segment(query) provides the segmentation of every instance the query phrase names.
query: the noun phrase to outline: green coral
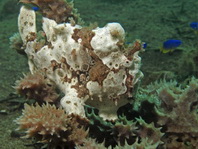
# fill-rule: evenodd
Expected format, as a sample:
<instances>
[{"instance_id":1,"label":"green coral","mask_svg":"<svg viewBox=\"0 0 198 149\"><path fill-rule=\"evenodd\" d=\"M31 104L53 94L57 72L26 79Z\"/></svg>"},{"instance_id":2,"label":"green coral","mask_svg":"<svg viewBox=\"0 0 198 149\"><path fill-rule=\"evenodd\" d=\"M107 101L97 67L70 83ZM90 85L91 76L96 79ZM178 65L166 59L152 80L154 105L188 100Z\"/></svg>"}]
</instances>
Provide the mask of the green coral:
<instances>
[{"instance_id":1,"label":"green coral","mask_svg":"<svg viewBox=\"0 0 198 149\"><path fill-rule=\"evenodd\" d=\"M161 128L157 128L154 124L155 123L146 123L141 117L133 120L128 120L126 116L119 116L117 120L115 121L105 121L96 114L96 110L90 107L86 107L86 115L89 120L91 125L89 127L90 133L89 131L91 137L96 138L97 142L102 143L103 143L106 148L112 146L110 147L114 147L127 148L128 144L132 144L128 147L132 147L136 145L141 145L141 142L148 142L147 145L149 144L152 146L156 146L162 144L161 137L165 134L161 132Z\"/></svg>"},{"instance_id":2,"label":"green coral","mask_svg":"<svg viewBox=\"0 0 198 149\"><path fill-rule=\"evenodd\" d=\"M192 147L193 148L197 146L198 144L196 140L198 140L198 113L197 115L198 107L198 79L192 77L187 85L184 88L175 81L166 82L165 80L148 85L146 89L141 89L136 97L136 99L133 104L134 106L133 110L140 112L144 119L144 114L147 114L146 118L150 113L153 117L148 120L153 121L156 126L161 127L163 131L166 135L162 139L165 148L170 148L178 146ZM150 105L151 109L147 110ZM148 106L146 108L145 104ZM144 112L141 110L144 109ZM170 142L170 138L172 138L171 140Z\"/></svg>"}]
</instances>

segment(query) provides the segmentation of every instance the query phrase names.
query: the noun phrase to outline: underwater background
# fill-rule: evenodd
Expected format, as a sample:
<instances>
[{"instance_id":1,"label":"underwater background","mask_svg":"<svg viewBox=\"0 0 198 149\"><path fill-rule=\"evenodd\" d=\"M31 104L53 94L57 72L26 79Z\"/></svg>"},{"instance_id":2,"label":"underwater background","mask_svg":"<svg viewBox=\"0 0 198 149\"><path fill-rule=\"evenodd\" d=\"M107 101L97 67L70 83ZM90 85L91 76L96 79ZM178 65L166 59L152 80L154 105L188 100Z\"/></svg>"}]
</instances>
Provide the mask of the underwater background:
<instances>
[{"instance_id":1,"label":"underwater background","mask_svg":"<svg viewBox=\"0 0 198 149\"><path fill-rule=\"evenodd\" d=\"M137 39L144 41L147 45L146 50L140 54L142 61L141 71L143 72L144 77L139 85L142 88L146 88L146 86L153 82L165 79L166 81L175 80L180 86L185 86L193 76L198 79L198 30L189 26L193 22L198 22L198 1L194 0L111 0L74 0L75 8L77 8L86 25L96 22L100 28L110 22L119 22L123 27L127 33L126 41L130 43ZM0 149L21 149L34 148L31 140L20 139L15 131L17 124L13 120L20 116L25 99L14 94L15 90L11 87L15 85L15 80L17 80L29 71L26 57L19 55L16 51L11 49L9 43L9 39L14 33L18 32L17 19L19 13L20 5L17 0L1 0L0 3L0 135ZM164 53L159 50L163 45L163 43L169 39L176 39L182 41L181 45L177 47L171 52Z\"/></svg>"}]
</instances>

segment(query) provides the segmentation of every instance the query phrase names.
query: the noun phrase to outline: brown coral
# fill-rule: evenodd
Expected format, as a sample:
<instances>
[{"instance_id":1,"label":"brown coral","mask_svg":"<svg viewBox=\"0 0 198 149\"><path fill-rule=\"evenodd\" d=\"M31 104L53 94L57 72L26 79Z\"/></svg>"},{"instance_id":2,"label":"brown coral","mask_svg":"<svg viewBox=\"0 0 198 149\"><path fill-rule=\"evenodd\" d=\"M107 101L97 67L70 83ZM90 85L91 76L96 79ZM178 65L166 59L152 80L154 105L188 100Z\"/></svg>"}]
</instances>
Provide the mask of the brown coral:
<instances>
[{"instance_id":1,"label":"brown coral","mask_svg":"<svg viewBox=\"0 0 198 149\"><path fill-rule=\"evenodd\" d=\"M151 124L146 123L142 118L138 118L137 121L139 124L139 129L137 131L138 136L141 138L141 143L142 141L142 140L147 139L147 141L154 145L154 144L157 145L162 144L161 137L165 134L161 132L161 128L156 128L154 125L154 123L149 123Z\"/></svg>"},{"instance_id":2,"label":"brown coral","mask_svg":"<svg viewBox=\"0 0 198 149\"><path fill-rule=\"evenodd\" d=\"M15 33L11 38L10 36L10 41L9 45L10 43L10 48L15 50L20 54L25 55L24 49L23 46L23 42L19 33Z\"/></svg>"},{"instance_id":3,"label":"brown coral","mask_svg":"<svg viewBox=\"0 0 198 149\"><path fill-rule=\"evenodd\" d=\"M169 82L169 83L164 81L157 84L157 83L153 85L148 86L151 88L148 91L152 94L156 94L155 100L159 100L160 101L155 102L155 112L157 115L157 121L156 123L160 126L162 126L165 132L165 137L163 137L162 141L166 143L162 146L169 149L184 148L194 148L197 146L198 134L198 117L197 113L198 103L198 79L192 78L187 86L184 88L178 85L176 81Z\"/></svg>"},{"instance_id":4,"label":"brown coral","mask_svg":"<svg viewBox=\"0 0 198 149\"><path fill-rule=\"evenodd\" d=\"M38 6L43 16L54 20L58 23L59 23L74 21L76 24L79 20L79 14L78 14L76 9L73 8L73 2L70 2L70 3L65 0L22 0L18 1L27 4L32 4Z\"/></svg>"},{"instance_id":5,"label":"brown coral","mask_svg":"<svg viewBox=\"0 0 198 149\"><path fill-rule=\"evenodd\" d=\"M84 130L83 125L86 125L87 121L86 119L82 119L78 116L74 115L67 115L63 109L59 109L47 103L40 106L37 104L34 106L32 106L25 104L25 108L23 111L23 115L16 120L17 124L19 124L19 130L27 130L26 133L26 138L32 138L32 137L36 138L36 140L48 143L50 147L54 148L60 146L58 147L63 147L68 146L69 149L73 146L82 144L84 139L87 135L87 132Z\"/></svg>"},{"instance_id":6,"label":"brown coral","mask_svg":"<svg viewBox=\"0 0 198 149\"><path fill-rule=\"evenodd\" d=\"M96 143L98 142L94 139L89 138L87 139L86 139L83 145L79 146L76 147L79 149L105 149L106 148L103 141L103 143Z\"/></svg>"},{"instance_id":7,"label":"brown coral","mask_svg":"<svg viewBox=\"0 0 198 149\"><path fill-rule=\"evenodd\" d=\"M162 88L158 90L158 94L159 98L161 101L161 105L156 108L156 112L158 113L159 117L158 125L166 125L167 129L167 132L172 133L189 133L194 136L198 136L197 126L198 126L197 110L198 96L197 92L198 88L198 80L194 78L193 77L189 84L189 86L183 89L180 87L176 87L176 85L173 89L173 86L168 88Z\"/></svg>"},{"instance_id":8,"label":"brown coral","mask_svg":"<svg viewBox=\"0 0 198 149\"><path fill-rule=\"evenodd\" d=\"M181 134L179 136L177 135L171 134L173 135L167 135L167 136L163 138L164 142L163 148L170 149L193 149L198 146L197 138L190 137L189 135Z\"/></svg>"},{"instance_id":9,"label":"brown coral","mask_svg":"<svg viewBox=\"0 0 198 149\"><path fill-rule=\"evenodd\" d=\"M119 118L112 128L112 132L111 134L116 141L120 146L124 146L128 144L125 142L129 142L127 143L132 144L135 142L135 138L136 136L135 132L137 128L136 126L136 122L128 120L127 119L125 116L120 116Z\"/></svg>"},{"instance_id":10,"label":"brown coral","mask_svg":"<svg viewBox=\"0 0 198 149\"><path fill-rule=\"evenodd\" d=\"M38 101L39 103L46 102L54 102L58 99L58 95L55 90L54 86L50 83L48 81L43 75L44 74L38 73L34 73L36 74L30 74L26 75L23 79L16 81L16 85L14 88L16 89L17 93L23 96L24 96L29 99L34 99Z\"/></svg>"}]
</instances>

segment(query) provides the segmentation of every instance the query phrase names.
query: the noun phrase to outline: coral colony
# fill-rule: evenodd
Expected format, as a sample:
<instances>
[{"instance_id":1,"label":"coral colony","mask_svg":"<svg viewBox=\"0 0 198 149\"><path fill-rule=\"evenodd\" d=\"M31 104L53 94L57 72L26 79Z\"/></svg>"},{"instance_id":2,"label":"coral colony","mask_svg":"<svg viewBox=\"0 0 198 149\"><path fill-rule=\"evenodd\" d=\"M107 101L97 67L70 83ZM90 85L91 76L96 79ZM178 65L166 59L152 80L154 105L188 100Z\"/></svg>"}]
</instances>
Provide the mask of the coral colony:
<instances>
[{"instance_id":1,"label":"coral colony","mask_svg":"<svg viewBox=\"0 0 198 149\"><path fill-rule=\"evenodd\" d=\"M19 34L15 34L11 39L11 47L17 50L21 54L27 55L30 72L30 74L25 75L23 79L17 81L15 87L18 93L24 96L28 99L34 99L35 103L32 105L25 104L22 116L16 120L20 130L25 130L25 138L34 138L34 141L42 143L42 148L59 149L71 149L75 148L82 149L103 149L107 148L128 149L135 148L139 149L146 148L152 149L159 148L178 148L186 146L193 147L198 145L196 141L198 136L198 123L196 110L197 96L197 80L193 78L189 87L184 89L178 88L176 84L164 85L168 83L150 85L148 90L143 90L134 97L135 86L143 76L142 72L140 71L141 59L138 55L140 51L143 51L143 45L140 40L136 40L133 44L125 45L125 31L119 23L109 23L105 26L101 28L94 26L83 26L78 13L73 7L73 3L62 0L19 0L24 4L21 8L18 19ZM38 31L36 28L36 12L29 5L39 8L35 10L42 14L42 30ZM175 114L182 114L180 118ZM121 107L125 105L124 111ZM148 103L147 107L143 106Z\"/></svg>"}]
</instances>

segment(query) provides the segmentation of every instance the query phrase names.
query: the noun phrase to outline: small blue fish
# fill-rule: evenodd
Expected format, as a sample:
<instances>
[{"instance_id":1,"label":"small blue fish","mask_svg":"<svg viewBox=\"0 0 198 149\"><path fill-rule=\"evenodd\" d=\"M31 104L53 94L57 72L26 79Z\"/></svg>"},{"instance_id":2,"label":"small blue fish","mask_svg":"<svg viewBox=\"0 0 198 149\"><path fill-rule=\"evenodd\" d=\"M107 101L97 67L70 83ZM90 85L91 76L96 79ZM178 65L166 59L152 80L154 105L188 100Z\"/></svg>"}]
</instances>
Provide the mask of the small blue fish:
<instances>
[{"instance_id":1,"label":"small blue fish","mask_svg":"<svg viewBox=\"0 0 198 149\"><path fill-rule=\"evenodd\" d=\"M39 11L39 7L35 6L30 7L33 9L31 10L38 11Z\"/></svg>"},{"instance_id":2,"label":"small blue fish","mask_svg":"<svg viewBox=\"0 0 198 149\"><path fill-rule=\"evenodd\" d=\"M147 43L145 42L142 43L142 47L144 50L147 46Z\"/></svg>"},{"instance_id":3,"label":"small blue fish","mask_svg":"<svg viewBox=\"0 0 198 149\"><path fill-rule=\"evenodd\" d=\"M190 22L190 27L195 30L198 30L198 22L192 22L191 24Z\"/></svg>"},{"instance_id":4,"label":"small blue fish","mask_svg":"<svg viewBox=\"0 0 198 149\"><path fill-rule=\"evenodd\" d=\"M172 52L178 47L182 44L182 41L173 39L169 39L171 40L168 40L164 42L162 47L160 47L160 51L163 53L167 53Z\"/></svg>"}]
</instances>

